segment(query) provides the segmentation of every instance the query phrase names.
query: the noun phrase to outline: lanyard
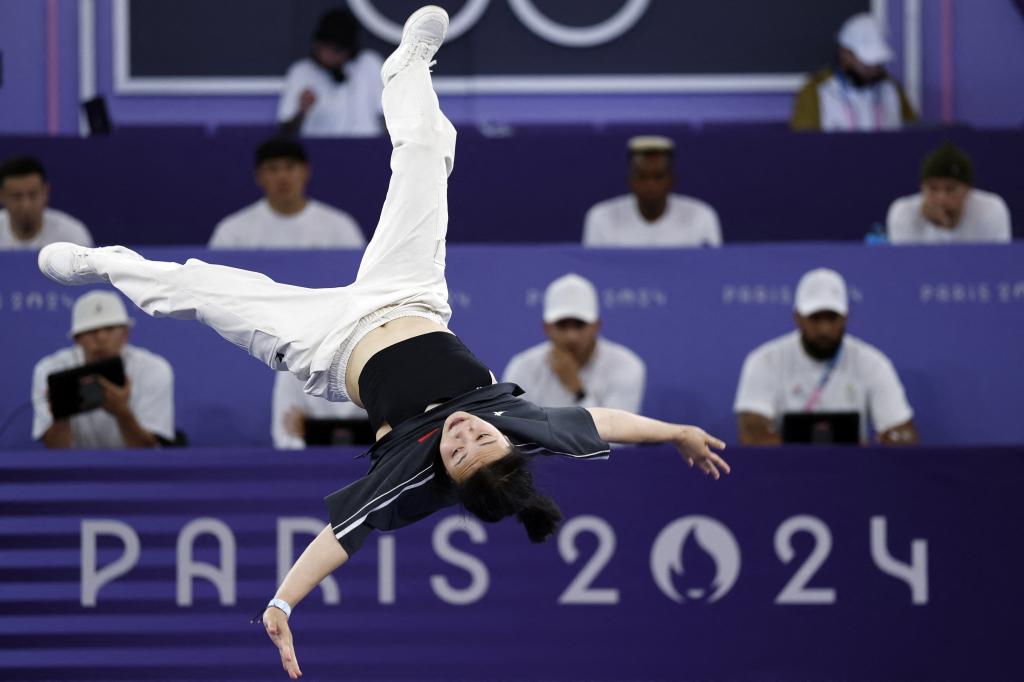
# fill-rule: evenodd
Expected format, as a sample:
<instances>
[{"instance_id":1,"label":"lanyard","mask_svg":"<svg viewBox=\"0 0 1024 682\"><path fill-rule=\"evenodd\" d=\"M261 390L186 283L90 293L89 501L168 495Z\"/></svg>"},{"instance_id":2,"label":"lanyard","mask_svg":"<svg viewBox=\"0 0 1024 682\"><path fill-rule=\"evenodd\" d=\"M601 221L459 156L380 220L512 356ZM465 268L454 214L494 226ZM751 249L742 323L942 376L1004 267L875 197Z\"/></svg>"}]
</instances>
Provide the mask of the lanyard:
<instances>
[{"instance_id":1,"label":"lanyard","mask_svg":"<svg viewBox=\"0 0 1024 682\"><path fill-rule=\"evenodd\" d=\"M809 397L804 407L804 412L813 412L820 401L821 395L841 357L842 349L841 345L835 355L829 362L815 389Z\"/></svg>"},{"instance_id":2,"label":"lanyard","mask_svg":"<svg viewBox=\"0 0 1024 682\"><path fill-rule=\"evenodd\" d=\"M849 122L851 130L858 130L856 113L853 103L852 91L844 76L836 72L836 77L842 97L841 101L843 106L844 111ZM874 131L881 130L883 121L882 96L880 84L875 84L871 89L873 104L875 123Z\"/></svg>"}]
</instances>

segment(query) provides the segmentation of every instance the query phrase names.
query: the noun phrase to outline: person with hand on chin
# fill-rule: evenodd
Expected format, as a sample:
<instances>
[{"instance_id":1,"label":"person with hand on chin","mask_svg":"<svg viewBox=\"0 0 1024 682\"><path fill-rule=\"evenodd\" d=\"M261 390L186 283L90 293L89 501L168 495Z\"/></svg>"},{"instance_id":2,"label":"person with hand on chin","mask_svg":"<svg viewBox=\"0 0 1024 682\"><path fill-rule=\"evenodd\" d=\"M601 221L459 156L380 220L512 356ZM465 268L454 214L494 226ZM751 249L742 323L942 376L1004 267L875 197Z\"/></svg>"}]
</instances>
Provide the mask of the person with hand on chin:
<instances>
[{"instance_id":1,"label":"person with hand on chin","mask_svg":"<svg viewBox=\"0 0 1024 682\"><path fill-rule=\"evenodd\" d=\"M1012 239L1010 214L1006 203L999 195L976 188L973 163L965 153L951 143L945 143L934 151L924 160L921 170L921 192L895 200L889 208L887 220L888 240L894 244L995 243L1009 243Z\"/></svg>"},{"instance_id":2,"label":"person with hand on chin","mask_svg":"<svg viewBox=\"0 0 1024 682\"><path fill-rule=\"evenodd\" d=\"M549 340L516 354L509 362L503 374L503 380L522 386L531 402L548 407L565 407L574 405L616 408L637 413L641 411L646 379L646 367L642 359L631 350L600 335L602 327L597 292L592 283L574 272L552 281L544 293L543 312L543 329Z\"/></svg>"}]
</instances>

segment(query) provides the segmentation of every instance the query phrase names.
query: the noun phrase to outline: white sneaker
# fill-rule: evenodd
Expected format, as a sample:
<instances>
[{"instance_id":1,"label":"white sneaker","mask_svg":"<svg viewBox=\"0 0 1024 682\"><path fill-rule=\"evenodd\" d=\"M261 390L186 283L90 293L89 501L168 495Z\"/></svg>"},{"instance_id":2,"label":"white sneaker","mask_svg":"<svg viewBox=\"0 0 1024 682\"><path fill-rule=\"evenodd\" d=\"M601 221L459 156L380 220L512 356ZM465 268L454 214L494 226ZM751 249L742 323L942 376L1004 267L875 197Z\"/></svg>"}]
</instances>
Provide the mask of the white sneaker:
<instances>
[{"instance_id":1,"label":"white sneaker","mask_svg":"<svg viewBox=\"0 0 1024 682\"><path fill-rule=\"evenodd\" d=\"M57 242L44 246L39 252L37 261L40 271L51 280L65 285L79 285L108 282L108 278L104 275L97 273L92 257L103 252L141 259L140 254L121 246L90 248L66 242Z\"/></svg>"},{"instance_id":2,"label":"white sneaker","mask_svg":"<svg viewBox=\"0 0 1024 682\"><path fill-rule=\"evenodd\" d=\"M400 44L384 63L381 69L381 78L385 85L397 74L413 62L423 62L432 65L431 60L443 42L449 25L449 17L444 9L433 5L429 5L419 9L408 18L404 25Z\"/></svg>"}]
</instances>

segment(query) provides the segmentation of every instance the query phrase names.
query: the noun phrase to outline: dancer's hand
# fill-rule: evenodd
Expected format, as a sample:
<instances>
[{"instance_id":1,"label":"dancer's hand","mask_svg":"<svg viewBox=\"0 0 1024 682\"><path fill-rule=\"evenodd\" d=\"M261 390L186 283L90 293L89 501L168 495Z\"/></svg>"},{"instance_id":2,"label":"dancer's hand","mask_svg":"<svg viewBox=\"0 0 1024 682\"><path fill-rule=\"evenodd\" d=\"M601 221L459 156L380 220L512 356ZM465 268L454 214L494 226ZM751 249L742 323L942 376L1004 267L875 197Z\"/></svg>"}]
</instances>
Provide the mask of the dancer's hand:
<instances>
[{"instance_id":1,"label":"dancer's hand","mask_svg":"<svg viewBox=\"0 0 1024 682\"><path fill-rule=\"evenodd\" d=\"M283 611L275 607L268 607L263 613L262 622L268 635L279 651L283 668L289 675L290 679L297 679L302 676L295 654L291 631L288 622L288 618Z\"/></svg>"},{"instance_id":2,"label":"dancer's hand","mask_svg":"<svg viewBox=\"0 0 1024 682\"><path fill-rule=\"evenodd\" d=\"M680 426L677 436L672 440L686 462L692 467L696 465L703 471L717 480L720 476L719 468L727 474L732 471L727 462L711 449L722 450L727 446L724 442L710 435L700 428L692 426Z\"/></svg>"}]
</instances>

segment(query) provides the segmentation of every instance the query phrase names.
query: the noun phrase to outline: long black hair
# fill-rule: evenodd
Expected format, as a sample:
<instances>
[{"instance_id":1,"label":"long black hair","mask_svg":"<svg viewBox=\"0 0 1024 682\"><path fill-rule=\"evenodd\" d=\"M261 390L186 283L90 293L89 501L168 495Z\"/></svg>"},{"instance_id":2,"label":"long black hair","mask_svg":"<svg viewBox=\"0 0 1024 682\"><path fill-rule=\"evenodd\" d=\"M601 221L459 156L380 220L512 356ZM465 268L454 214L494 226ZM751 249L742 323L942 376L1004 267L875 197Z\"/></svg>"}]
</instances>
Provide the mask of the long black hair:
<instances>
[{"instance_id":1,"label":"long black hair","mask_svg":"<svg viewBox=\"0 0 1024 682\"><path fill-rule=\"evenodd\" d=\"M562 518L562 514L553 499L537 491L534 486L528 458L514 445L506 456L480 468L464 481L454 485L457 497L466 509L479 519L492 523L514 514L519 522L523 524L531 541L535 543L543 542L552 535Z\"/></svg>"}]
</instances>

